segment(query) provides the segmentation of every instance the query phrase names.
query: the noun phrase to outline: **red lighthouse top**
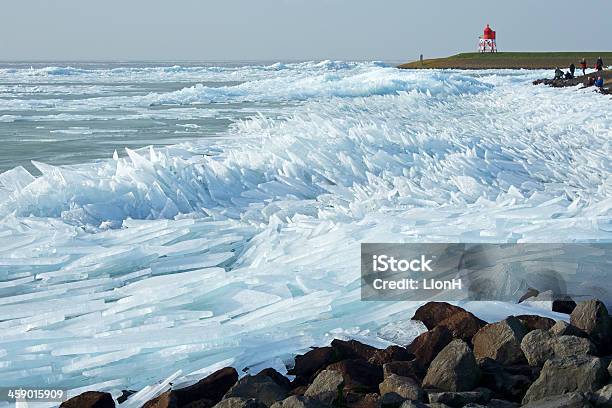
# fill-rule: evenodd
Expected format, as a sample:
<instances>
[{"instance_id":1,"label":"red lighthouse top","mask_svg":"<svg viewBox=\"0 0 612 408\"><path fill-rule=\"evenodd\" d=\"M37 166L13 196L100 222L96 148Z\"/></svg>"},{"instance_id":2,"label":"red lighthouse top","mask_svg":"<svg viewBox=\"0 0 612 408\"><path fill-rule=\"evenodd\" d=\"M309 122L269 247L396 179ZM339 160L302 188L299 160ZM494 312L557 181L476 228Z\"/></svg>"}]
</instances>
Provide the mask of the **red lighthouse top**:
<instances>
[{"instance_id":1,"label":"red lighthouse top","mask_svg":"<svg viewBox=\"0 0 612 408\"><path fill-rule=\"evenodd\" d=\"M486 39L495 39L496 37L496 32L491 29L488 23L484 30L484 34L483 38Z\"/></svg>"}]
</instances>

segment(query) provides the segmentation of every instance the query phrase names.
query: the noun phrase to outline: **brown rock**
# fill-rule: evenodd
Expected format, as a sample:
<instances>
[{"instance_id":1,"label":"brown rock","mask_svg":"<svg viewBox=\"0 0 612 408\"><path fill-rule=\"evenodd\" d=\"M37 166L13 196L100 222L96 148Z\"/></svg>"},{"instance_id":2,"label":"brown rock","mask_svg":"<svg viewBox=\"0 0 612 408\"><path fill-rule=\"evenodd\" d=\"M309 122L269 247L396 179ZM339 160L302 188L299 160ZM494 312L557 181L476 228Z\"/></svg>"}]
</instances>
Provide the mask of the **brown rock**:
<instances>
[{"instance_id":1,"label":"brown rock","mask_svg":"<svg viewBox=\"0 0 612 408\"><path fill-rule=\"evenodd\" d=\"M598 300L590 300L579 303L570 316L570 323L588 334L600 353L604 354L612 350L612 343L610 339L612 335L612 326L610 321L610 317L604 304Z\"/></svg>"},{"instance_id":2,"label":"brown rock","mask_svg":"<svg viewBox=\"0 0 612 408\"><path fill-rule=\"evenodd\" d=\"M366 361L357 359L352 360L345 360L329 365L327 369L341 372L344 380L344 390L349 391L353 391L362 393L377 392L378 390L378 386L383 380L382 367L371 364Z\"/></svg>"},{"instance_id":3,"label":"brown rock","mask_svg":"<svg viewBox=\"0 0 612 408\"><path fill-rule=\"evenodd\" d=\"M553 341L554 336L548 331L537 329L530 332L524 336L521 342L521 348L528 362L532 366L537 366L541 367L547 360L554 357Z\"/></svg>"},{"instance_id":4,"label":"brown rock","mask_svg":"<svg viewBox=\"0 0 612 408\"><path fill-rule=\"evenodd\" d=\"M334 339L330 344L334 354L334 361L339 361L349 359L361 359L368 360L373 357L375 353L379 350L374 347L367 345L355 340L343 341L345 340Z\"/></svg>"},{"instance_id":5,"label":"brown rock","mask_svg":"<svg viewBox=\"0 0 612 408\"><path fill-rule=\"evenodd\" d=\"M424 394L423 390L415 380L409 377L405 377L392 374L386 378L380 383L379 387L380 395L384 397L385 394L393 394L398 396L404 400L423 400Z\"/></svg>"},{"instance_id":6,"label":"brown rock","mask_svg":"<svg viewBox=\"0 0 612 408\"><path fill-rule=\"evenodd\" d=\"M521 349L521 342L527 331L522 324L517 318L511 316L501 322L489 324L480 329L472 339L474 347L474 355L479 359L488 357L499 362L504 365L519 364L526 361L525 357Z\"/></svg>"},{"instance_id":7,"label":"brown rock","mask_svg":"<svg viewBox=\"0 0 612 408\"><path fill-rule=\"evenodd\" d=\"M395 361L408 361L413 359L414 355L405 348L397 345L392 345L383 350L376 350L372 356L368 361L372 364L381 366L387 363Z\"/></svg>"},{"instance_id":8,"label":"brown rock","mask_svg":"<svg viewBox=\"0 0 612 408\"><path fill-rule=\"evenodd\" d=\"M557 336L570 335L580 337L588 337L588 335L583 331L574 326L569 324L565 321L559 320L551 327L549 331L552 335Z\"/></svg>"},{"instance_id":9,"label":"brown rock","mask_svg":"<svg viewBox=\"0 0 612 408\"><path fill-rule=\"evenodd\" d=\"M322 347L313 349L302 355L295 356L295 366L287 371L288 375L293 375L299 378L305 379L305 383L310 382L311 377L317 373L317 372L333 362L333 351L331 347Z\"/></svg>"},{"instance_id":10,"label":"brown rock","mask_svg":"<svg viewBox=\"0 0 612 408\"><path fill-rule=\"evenodd\" d=\"M521 322L528 332L534 330L539 329L544 330L548 330L554 326L555 322L554 320L546 317L535 315L520 315L515 317Z\"/></svg>"},{"instance_id":11,"label":"brown rock","mask_svg":"<svg viewBox=\"0 0 612 408\"><path fill-rule=\"evenodd\" d=\"M103 392L88 391L69 399L65 402L61 403L60 408L114 408L115 404L111 394Z\"/></svg>"},{"instance_id":12,"label":"brown rock","mask_svg":"<svg viewBox=\"0 0 612 408\"><path fill-rule=\"evenodd\" d=\"M178 408L179 406L177 400L176 394L172 391L166 391L158 396L146 402L141 408Z\"/></svg>"},{"instance_id":13,"label":"brown rock","mask_svg":"<svg viewBox=\"0 0 612 408\"><path fill-rule=\"evenodd\" d=\"M423 387L428 388L433 388L445 391L470 391L476 387L480 378L480 371L473 354L467 343L461 340L454 340L445 347L436 357L432 362L423 381Z\"/></svg>"},{"instance_id":14,"label":"brown rock","mask_svg":"<svg viewBox=\"0 0 612 408\"><path fill-rule=\"evenodd\" d=\"M470 343L473 337L480 329L486 325L486 322L478 318L470 312L462 311L451 316L441 321L438 326L447 328L450 331L453 338L458 338Z\"/></svg>"},{"instance_id":15,"label":"brown rock","mask_svg":"<svg viewBox=\"0 0 612 408\"><path fill-rule=\"evenodd\" d=\"M410 377L416 380L420 380L424 377L425 373L424 367L419 364L415 359L410 361L398 361L387 363L383 365L383 373L385 378L392 374L394 374L405 377Z\"/></svg>"},{"instance_id":16,"label":"brown rock","mask_svg":"<svg viewBox=\"0 0 612 408\"><path fill-rule=\"evenodd\" d=\"M249 375L243 377L224 394L223 398L237 397L244 399L255 399L269 407L274 403L285 399L289 393L289 388L280 385L271 378L261 373L253 376Z\"/></svg>"},{"instance_id":17,"label":"brown rock","mask_svg":"<svg viewBox=\"0 0 612 408\"><path fill-rule=\"evenodd\" d=\"M269 377L279 385L280 385L286 388L291 388L291 383L289 379L281 374L276 370L272 368L266 368L264 369L257 374L262 375L264 375Z\"/></svg>"},{"instance_id":18,"label":"brown rock","mask_svg":"<svg viewBox=\"0 0 612 408\"><path fill-rule=\"evenodd\" d=\"M325 405L331 405L337 402L341 396L341 388L344 382L342 374L340 372L331 370L322 370L316 377L313 382L308 388L304 394L305 397L317 400Z\"/></svg>"},{"instance_id":19,"label":"brown rock","mask_svg":"<svg viewBox=\"0 0 612 408\"><path fill-rule=\"evenodd\" d=\"M345 399L345 403L346 407L351 408L379 408L381 407L379 394L373 393L363 394L348 392Z\"/></svg>"},{"instance_id":20,"label":"brown rock","mask_svg":"<svg viewBox=\"0 0 612 408\"><path fill-rule=\"evenodd\" d=\"M418 336L407 349L415 356L415 360L424 367L427 367L440 351L450 343L453 339L451 332L446 327L438 326Z\"/></svg>"},{"instance_id":21,"label":"brown rock","mask_svg":"<svg viewBox=\"0 0 612 408\"><path fill-rule=\"evenodd\" d=\"M437 326L441 321L457 313L465 312L465 310L457 306L455 306L445 302L429 302L418 308L411 320L419 320L430 330Z\"/></svg>"},{"instance_id":22,"label":"brown rock","mask_svg":"<svg viewBox=\"0 0 612 408\"><path fill-rule=\"evenodd\" d=\"M555 357L567 357L583 355L596 355L596 349L592 342L588 339L575 336L566 336L555 337L552 341L554 353Z\"/></svg>"},{"instance_id":23,"label":"brown rock","mask_svg":"<svg viewBox=\"0 0 612 408\"><path fill-rule=\"evenodd\" d=\"M238 374L234 368L226 367L213 373L196 383L190 386L172 391L176 396L179 406L183 406L195 401L204 399L212 402L212 406L221 400L223 396L238 380Z\"/></svg>"}]
</instances>

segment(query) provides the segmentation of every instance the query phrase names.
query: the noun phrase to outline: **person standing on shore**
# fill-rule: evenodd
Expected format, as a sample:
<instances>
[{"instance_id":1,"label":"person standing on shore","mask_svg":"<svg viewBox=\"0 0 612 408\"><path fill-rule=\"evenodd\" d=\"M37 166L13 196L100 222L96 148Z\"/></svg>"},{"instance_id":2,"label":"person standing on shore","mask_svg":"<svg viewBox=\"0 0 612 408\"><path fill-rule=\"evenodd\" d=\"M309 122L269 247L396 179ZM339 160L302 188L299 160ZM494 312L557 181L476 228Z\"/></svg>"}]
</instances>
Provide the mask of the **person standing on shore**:
<instances>
[{"instance_id":1,"label":"person standing on shore","mask_svg":"<svg viewBox=\"0 0 612 408\"><path fill-rule=\"evenodd\" d=\"M602 76L599 76L595 82L595 86L598 88L603 88L604 82Z\"/></svg>"},{"instance_id":2,"label":"person standing on shore","mask_svg":"<svg viewBox=\"0 0 612 408\"><path fill-rule=\"evenodd\" d=\"M598 57L596 63L596 70L598 71L602 71L603 69L603 61L601 57Z\"/></svg>"},{"instance_id":3,"label":"person standing on shore","mask_svg":"<svg viewBox=\"0 0 612 408\"><path fill-rule=\"evenodd\" d=\"M583 76L587 74L586 73L587 63L585 58L583 58L580 63L580 66L582 70L583 74Z\"/></svg>"},{"instance_id":4,"label":"person standing on shore","mask_svg":"<svg viewBox=\"0 0 612 408\"><path fill-rule=\"evenodd\" d=\"M573 62L569 67L569 71L571 75L571 78L574 78L575 74L575 71L576 67Z\"/></svg>"}]
</instances>

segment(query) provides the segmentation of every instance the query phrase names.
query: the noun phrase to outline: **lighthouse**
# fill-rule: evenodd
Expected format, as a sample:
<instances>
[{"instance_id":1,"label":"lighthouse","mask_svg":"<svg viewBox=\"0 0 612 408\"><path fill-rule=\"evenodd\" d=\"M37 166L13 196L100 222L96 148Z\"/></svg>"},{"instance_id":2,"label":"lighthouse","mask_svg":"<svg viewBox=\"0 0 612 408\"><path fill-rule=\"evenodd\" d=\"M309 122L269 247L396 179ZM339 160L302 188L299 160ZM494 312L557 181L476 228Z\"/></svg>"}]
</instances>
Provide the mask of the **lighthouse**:
<instances>
[{"instance_id":1,"label":"lighthouse","mask_svg":"<svg viewBox=\"0 0 612 408\"><path fill-rule=\"evenodd\" d=\"M487 24L484 30L483 35L479 37L479 52L483 53L486 52L497 52L496 37L496 31L492 30L489 24Z\"/></svg>"}]
</instances>

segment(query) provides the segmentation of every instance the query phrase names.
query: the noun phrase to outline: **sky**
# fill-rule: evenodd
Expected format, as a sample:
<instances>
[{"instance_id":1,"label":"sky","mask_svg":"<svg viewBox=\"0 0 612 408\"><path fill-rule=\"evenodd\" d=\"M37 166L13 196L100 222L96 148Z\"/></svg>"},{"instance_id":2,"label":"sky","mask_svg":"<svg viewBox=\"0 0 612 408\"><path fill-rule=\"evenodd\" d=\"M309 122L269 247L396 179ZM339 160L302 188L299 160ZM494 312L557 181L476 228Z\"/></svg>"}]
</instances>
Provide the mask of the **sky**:
<instances>
[{"instance_id":1,"label":"sky","mask_svg":"<svg viewBox=\"0 0 612 408\"><path fill-rule=\"evenodd\" d=\"M612 11L612 0L589 0L584 3L566 0L521 0L505 1L441 0L121 0L3 0L1 9L0 40L0 61L127 61L132 60L267 61L316 60L320 59L405 61L418 59L421 53L427 58L476 50L477 37L488 22L498 33L499 51L604 51L612 49L612 33L609 22Z\"/></svg>"}]
</instances>

